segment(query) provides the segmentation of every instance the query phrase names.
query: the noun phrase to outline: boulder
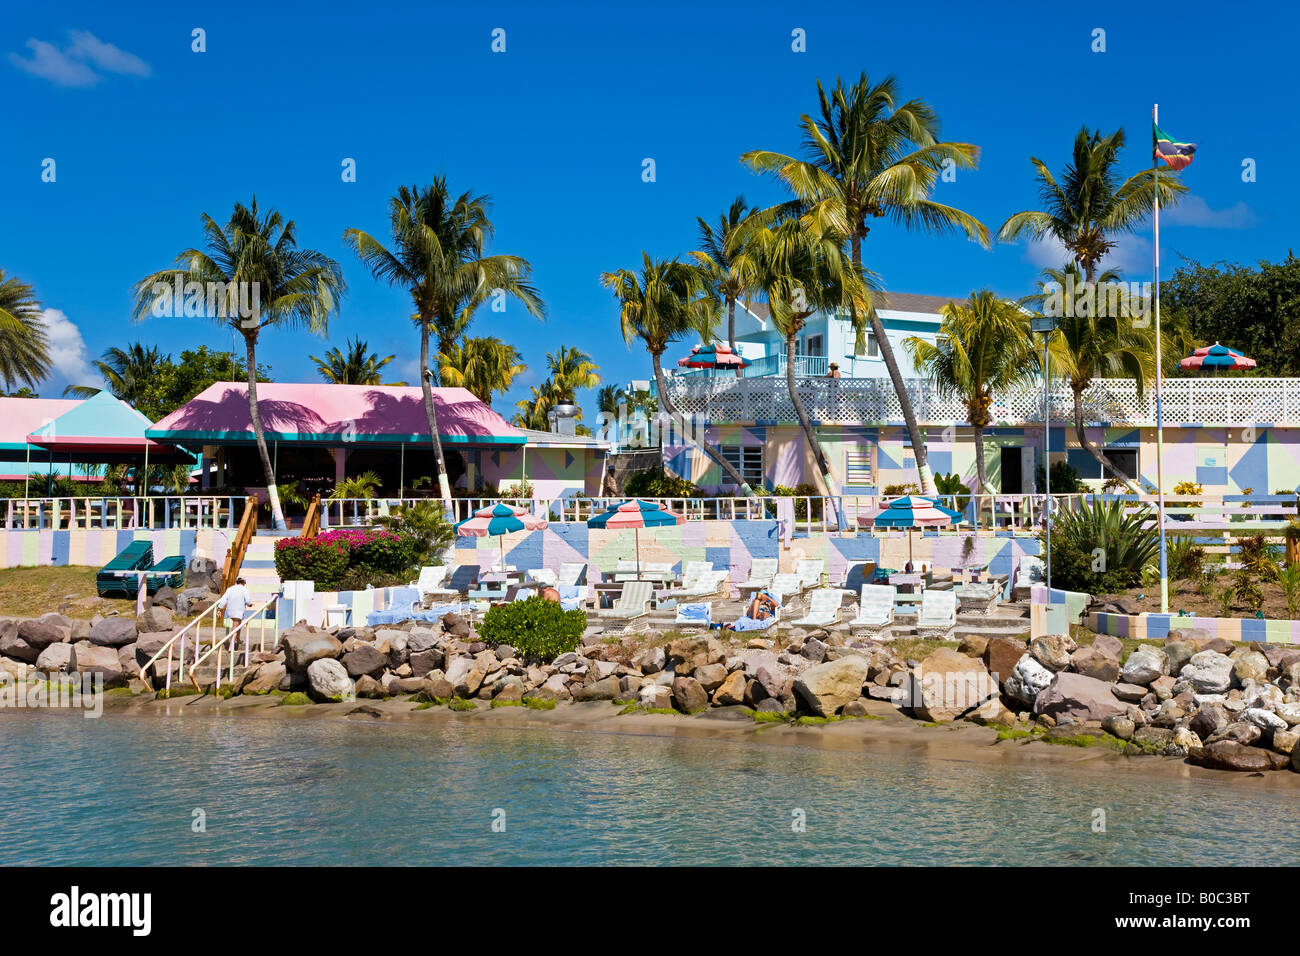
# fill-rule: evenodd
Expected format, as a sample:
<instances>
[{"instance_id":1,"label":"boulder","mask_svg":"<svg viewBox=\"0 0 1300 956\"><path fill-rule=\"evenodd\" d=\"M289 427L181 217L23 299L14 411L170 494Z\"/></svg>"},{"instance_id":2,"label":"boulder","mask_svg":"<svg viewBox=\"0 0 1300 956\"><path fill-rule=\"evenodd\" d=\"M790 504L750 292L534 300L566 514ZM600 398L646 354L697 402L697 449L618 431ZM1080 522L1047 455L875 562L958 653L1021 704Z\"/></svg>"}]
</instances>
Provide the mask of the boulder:
<instances>
[{"instance_id":1,"label":"boulder","mask_svg":"<svg viewBox=\"0 0 1300 956\"><path fill-rule=\"evenodd\" d=\"M745 703L745 697L747 682L743 671L736 670L731 672L717 688L713 697L713 702L718 705L723 706L741 704Z\"/></svg>"},{"instance_id":2,"label":"boulder","mask_svg":"<svg viewBox=\"0 0 1300 956\"><path fill-rule=\"evenodd\" d=\"M170 630L173 625L173 618L172 611L166 607L156 605L145 609L137 618L137 624L140 631L150 633Z\"/></svg>"},{"instance_id":3,"label":"boulder","mask_svg":"<svg viewBox=\"0 0 1300 956\"><path fill-rule=\"evenodd\" d=\"M242 675L236 686L236 692L251 695L259 695L268 693L278 688L281 682L287 676L287 669L284 664L277 661L263 662L255 668L251 668Z\"/></svg>"},{"instance_id":4,"label":"boulder","mask_svg":"<svg viewBox=\"0 0 1300 956\"><path fill-rule=\"evenodd\" d=\"M1092 610L1100 610L1129 615L1135 615L1141 613L1141 608L1137 600L1127 595L1115 594L1106 594L1094 596Z\"/></svg>"},{"instance_id":5,"label":"boulder","mask_svg":"<svg viewBox=\"0 0 1300 956\"><path fill-rule=\"evenodd\" d=\"M40 653L40 649L31 645L17 635L17 630L16 626L0 635L0 653L3 657L30 664L34 664Z\"/></svg>"},{"instance_id":6,"label":"boulder","mask_svg":"<svg viewBox=\"0 0 1300 956\"><path fill-rule=\"evenodd\" d=\"M1224 693L1232 686L1234 663L1230 658L1215 650L1204 650L1195 654L1180 672L1180 678L1192 684L1197 693Z\"/></svg>"},{"instance_id":7,"label":"boulder","mask_svg":"<svg viewBox=\"0 0 1300 956\"><path fill-rule=\"evenodd\" d=\"M1076 646L1072 638L1064 635L1048 635L1032 639L1029 646L1029 653L1043 666L1055 672L1064 670L1070 664L1070 654L1075 650Z\"/></svg>"},{"instance_id":8,"label":"boulder","mask_svg":"<svg viewBox=\"0 0 1300 956\"><path fill-rule=\"evenodd\" d=\"M1026 653L1026 645L1024 641L1011 638L997 637L989 640L985 657L985 664L990 674L1000 681L1005 683L1010 677L1016 665Z\"/></svg>"},{"instance_id":9,"label":"boulder","mask_svg":"<svg viewBox=\"0 0 1300 956\"><path fill-rule=\"evenodd\" d=\"M137 641L139 632L136 621L129 618L115 616L105 618L99 621L92 626L89 640L94 644L109 647L120 647ZM157 631L164 631L168 628L158 628Z\"/></svg>"},{"instance_id":10,"label":"boulder","mask_svg":"<svg viewBox=\"0 0 1300 956\"><path fill-rule=\"evenodd\" d=\"M1266 657L1260 652L1247 648L1240 648L1233 652L1230 658L1233 662L1233 673L1239 683L1243 684L1248 680L1262 682L1267 680L1267 673L1270 666Z\"/></svg>"},{"instance_id":11,"label":"boulder","mask_svg":"<svg viewBox=\"0 0 1300 956\"><path fill-rule=\"evenodd\" d=\"M1189 729L1205 740L1226 726L1229 721L1223 709L1216 704L1208 704L1202 706L1198 712L1192 718L1188 725Z\"/></svg>"},{"instance_id":12,"label":"boulder","mask_svg":"<svg viewBox=\"0 0 1300 956\"><path fill-rule=\"evenodd\" d=\"M40 652L35 662L36 671L48 674L60 672L68 672L75 668L74 651L72 644L60 643L52 643ZM114 662L116 662L116 654L113 654Z\"/></svg>"},{"instance_id":13,"label":"boulder","mask_svg":"<svg viewBox=\"0 0 1300 956\"><path fill-rule=\"evenodd\" d=\"M342 654L342 644L335 637L324 631L313 629L301 625L297 625L282 634L278 647L285 652L285 662L290 670L304 672L316 661L326 659L336 659Z\"/></svg>"},{"instance_id":14,"label":"boulder","mask_svg":"<svg viewBox=\"0 0 1300 956\"><path fill-rule=\"evenodd\" d=\"M1113 714L1103 718L1101 723L1102 729L1108 733L1122 740L1128 740L1132 738L1136 730L1135 722L1125 715Z\"/></svg>"},{"instance_id":15,"label":"boulder","mask_svg":"<svg viewBox=\"0 0 1300 956\"><path fill-rule=\"evenodd\" d=\"M675 704L679 710L689 714L705 710L709 705L708 697L700 683L692 677L684 676L675 678L672 684L672 694Z\"/></svg>"},{"instance_id":16,"label":"boulder","mask_svg":"<svg viewBox=\"0 0 1300 956\"><path fill-rule=\"evenodd\" d=\"M664 669L667 657L662 645L642 650L633 660L633 665L647 675L656 673Z\"/></svg>"},{"instance_id":17,"label":"boulder","mask_svg":"<svg viewBox=\"0 0 1300 956\"><path fill-rule=\"evenodd\" d=\"M1293 753L1300 742L1300 731L1293 727L1282 730L1275 730L1272 739L1272 747L1276 752L1289 755Z\"/></svg>"},{"instance_id":18,"label":"boulder","mask_svg":"<svg viewBox=\"0 0 1300 956\"><path fill-rule=\"evenodd\" d=\"M596 701L613 700L618 697L622 689L618 676L611 675L578 688L573 693L573 700L578 701Z\"/></svg>"},{"instance_id":19,"label":"boulder","mask_svg":"<svg viewBox=\"0 0 1300 956\"><path fill-rule=\"evenodd\" d=\"M1267 709L1255 707L1249 707L1242 714L1242 719L1257 726L1267 734L1281 730L1285 731L1288 725L1285 720Z\"/></svg>"},{"instance_id":20,"label":"boulder","mask_svg":"<svg viewBox=\"0 0 1300 956\"><path fill-rule=\"evenodd\" d=\"M1048 715L1059 723L1064 715L1076 722L1089 721L1100 721L1109 716L1126 714L1126 707L1114 697L1109 684L1080 674L1062 672L1055 675L1050 684L1038 694L1034 702L1033 711L1035 715Z\"/></svg>"},{"instance_id":21,"label":"boulder","mask_svg":"<svg viewBox=\"0 0 1300 956\"><path fill-rule=\"evenodd\" d=\"M914 673L912 709L919 718L930 721L946 721L955 719L989 700L998 698L999 689L982 662L949 648L939 648L924 659Z\"/></svg>"},{"instance_id":22,"label":"boulder","mask_svg":"<svg viewBox=\"0 0 1300 956\"><path fill-rule=\"evenodd\" d=\"M983 659L987 653L989 638L984 635L971 633L963 636L958 648L961 653L971 657Z\"/></svg>"},{"instance_id":23,"label":"boulder","mask_svg":"<svg viewBox=\"0 0 1300 956\"><path fill-rule=\"evenodd\" d=\"M87 643L75 649L73 664L77 673L102 674L105 687L113 687L125 684L129 675L123 665L120 653L112 648ZM138 674L138 664L135 672Z\"/></svg>"},{"instance_id":24,"label":"boulder","mask_svg":"<svg viewBox=\"0 0 1300 956\"><path fill-rule=\"evenodd\" d=\"M1139 685L1120 682L1112 685L1111 690L1114 695L1119 699L1126 702L1135 703L1140 702L1148 693L1147 689Z\"/></svg>"},{"instance_id":25,"label":"boulder","mask_svg":"<svg viewBox=\"0 0 1300 956\"><path fill-rule=\"evenodd\" d=\"M654 683L643 684L639 690L637 699L640 706L649 709L669 709L672 705L672 692L670 688Z\"/></svg>"},{"instance_id":26,"label":"boulder","mask_svg":"<svg viewBox=\"0 0 1300 956\"><path fill-rule=\"evenodd\" d=\"M1120 679L1124 682L1143 686L1147 686L1167 672L1168 664L1164 651L1160 648L1144 645L1135 649L1125 662L1120 672Z\"/></svg>"},{"instance_id":27,"label":"boulder","mask_svg":"<svg viewBox=\"0 0 1300 956\"><path fill-rule=\"evenodd\" d=\"M828 647L826 643L814 637L806 640L799 652L801 656L816 663L820 663L826 659Z\"/></svg>"},{"instance_id":28,"label":"boulder","mask_svg":"<svg viewBox=\"0 0 1300 956\"><path fill-rule=\"evenodd\" d=\"M1238 720L1229 723L1217 730L1206 739L1206 743L1211 743L1226 740L1246 746L1253 744L1263 736L1263 730L1256 724L1242 720Z\"/></svg>"},{"instance_id":29,"label":"boulder","mask_svg":"<svg viewBox=\"0 0 1300 956\"><path fill-rule=\"evenodd\" d=\"M1090 646L1078 649L1071 657L1070 662L1075 671L1090 677L1110 683L1114 682L1119 678L1120 668L1117 660Z\"/></svg>"},{"instance_id":30,"label":"boulder","mask_svg":"<svg viewBox=\"0 0 1300 956\"><path fill-rule=\"evenodd\" d=\"M1228 740L1220 740L1208 744L1190 754L1189 761L1194 764L1213 769L1244 772L1259 772L1273 769L1273 762L1266 751Z\"/></svg>"},{"instance_id":31,"label":"boulder","mask_svg":"<svg viewBox=\"0 0 1300 956\"><path fill-rule=\"evenodd\" d=\"M1182 669L1196 652L1196 647L1191 641L1183 639L1168 639L1164 647L1164 651L1168 665L1167 673L1173 675L1179 675Z\"/></svg>"},{"instance_id":32,"label":"boulder","mask_svg":"<svg viewBox=\"0 0 1300 956\"><path fill-rule=\"evenodd\" d=\"M680 638L671 642L667 650L667 656L675 665L674 670L680 675L689 675L698 667L710 664L721 663L725 660L725 652L717 638L702 635Z\"/></svg>"},{"instance_id":33,"label":"boulder","mask_svg":"<svg viewBox=\"0 0 1300 956\"><path fill-rule=\"evenodd\" d=\"M444 654L441 648L434 647L426 650L422 650L410 654L409 663L413 676L423 676L434 670L442 668L444 661Z\"/></svg>"},{"instance_id":34,"label":"boulder","mask_svg":"<svg viewBox=\"0 0 1300 956\"><path fill-rule=\"evenodd\" d=\"M441 646L441 635L432 628L422 627L413 627L407 636L406 645L408 653L413 654L426 651Z\"/></svg>"},{"instance_id":35,"label":"boulder","mask_svg":"<svg viewBox=\"0 0 1300 956\"><path fill-rule=\"evenodd\" d=\"M341 661L349 676L354 679L365 675L377 678L387 668L389 661L388 656L382 653L372 644L362 643L342 656Z\"/></svg>"},{"instance_id":36,"label":"boulder","mask_svg":"<svg viewBox=\"0 0 1300 956\"><path fill-rule=\"evenodd\" d=\"M868 668L867 659L853 655L815 665L802 672L794 681L793 689L798 698L817 716L832 716L847 703L860 697ZM968 661L963 655L957 655Z\"/></svg>"},{"instance_id":37,"label":"boulder","mask_svg":"<svg viewBox=\"0 0 1300 956\"><path fill-rule=\"evenodd\" d=\"M19 622L17 628L17 637L39 651L43 650L52 644L63 642L66 636L70 636L70 629L67 634L57 625L41 620L28 619Z\"/></svg>"},{"instance_id":38,"label":"boulder","mask_svg":"<svg viewBox=\"0 0 1300 956\"><path fill-rule=\"evenodd\" d=\"M1002 685L1008 696L1019 702L1032 705L1038 696L1054 679L1053 673L1028 654L1024 652Z\"/></svg>"},{"instance_id":39,"label":"boulder","mask_svg":"<svg viewBox=\"0 0 1300 956\"><path fill-rule=\"evenodd\" d=\"M1118 638L1108 634L1097 634L1090 646L1096 652L1117 662L1121 659L1124 644Z\"/></svg>"},{"instance_id":40,"label":"boulder","mask_svg":"<svg viewBox=\"0 0 1300 956\"><path fill-rule=\"evenodd\" d=\"M355 686L345 667L337 660L331 657L318 657L307 666L306 672L311 695L320 701L336 701L349 700L355 698Z\"/></svg>"},{"instance_id":41,"label":"boulder","mask_svg":"<svg viewBox=\"0 0 1300 956\"><path fill-rule=\"evenodd\" d=\"M177 611L177 605L178 595L170 586L164 585L157 590L151 599L151 604L154 606L165 608L173 612Z\"/></svg>"},{"instance_id":42,"label":"boulder","mask_svg":"<svg viewBox=\"0 0 1300 956\"><path fill-rule=\"evenodd\" d=\"M699 682L706 692L711 693L723 684L727 676L727 670L723 664L707 664L695 668L692 674Z\"/></svg>"}]
</instances>

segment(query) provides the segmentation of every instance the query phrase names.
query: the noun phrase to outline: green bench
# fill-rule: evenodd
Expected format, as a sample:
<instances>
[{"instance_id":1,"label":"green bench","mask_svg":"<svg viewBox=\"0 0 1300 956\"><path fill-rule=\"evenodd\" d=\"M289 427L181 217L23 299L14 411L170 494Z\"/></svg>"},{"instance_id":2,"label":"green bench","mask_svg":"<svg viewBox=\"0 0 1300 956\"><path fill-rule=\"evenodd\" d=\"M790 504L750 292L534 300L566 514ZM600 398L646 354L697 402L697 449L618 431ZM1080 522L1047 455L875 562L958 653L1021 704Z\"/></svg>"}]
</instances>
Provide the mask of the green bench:
<instances>
[{"instance_id":1,"label":"green bench","mask_svg":"<svg viewBox=\"0 0 1300 956\"><path fill-rule=\"evenodd\" d=\"M96 577L97 591L100 596L134 597L138 590L138 574L128 572L145 572L145 585L148 593L153 593L165 585L177 590L183 585L185 572L185 559L179 555L166 557L154 564L152 545L148 540L138 539L133 541L113 559L101 568Z\"/></svg>"}]
</instances>

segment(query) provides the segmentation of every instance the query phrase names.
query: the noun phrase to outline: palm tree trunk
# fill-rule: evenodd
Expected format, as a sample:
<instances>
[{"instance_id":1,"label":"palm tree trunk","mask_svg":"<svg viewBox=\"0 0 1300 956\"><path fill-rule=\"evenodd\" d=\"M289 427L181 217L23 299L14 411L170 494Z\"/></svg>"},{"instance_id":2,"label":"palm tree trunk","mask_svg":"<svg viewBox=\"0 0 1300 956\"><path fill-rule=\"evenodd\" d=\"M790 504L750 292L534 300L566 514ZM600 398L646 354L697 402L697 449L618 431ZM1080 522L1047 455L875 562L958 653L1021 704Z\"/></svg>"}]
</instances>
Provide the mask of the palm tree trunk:
<instances>
[{"instance_id":1,"label":"palm tree trunk","mask_svg":"<svg viewBox=\"0 0 1300 956\"><path fill-rule=\"evenodd\" d=\"M1073 401L1076 436L1080 444L1102 467L1102 480L1105 481L1109 472L1119 477L1119 472L1103 451L1087 440L1085 433L1082 406L1082 398L1083 388L1072 384ZM1139 493L1138 489L1126 479L1121 478L1127 490L1131 493Z\"/></svg>"},{"instance_id":2,"label":"palm tree trunk","mask_svg":"<svg viewBox=\"0 0 1300 956\"><path fill-rule=\"evenodd\" d=\"M439 491L445 507L452 508L452 498L443 449L439 435L436 411L429 370L430 327L428 322L421 320L420 368L421 384L426 415L437 464Z\"/></svg>"},{"instance_id":3,"label":"palm tree trunk","mask_svg":"<svg viewBox=\"0 0 1300 956\"><path fill-rule=\"evenodd\" d=\"M796 339L792 336L786 340L787 361L786 366L786 381L788 390L796 415L822 477L825 493L832 496L833 492L828 463L804 406L798 395L795 376L796 354Z\"/></svg>"},{"instance_id":4,"label":"palm tree trunk","mask_svg":"<svg viewBox=\"0 0 1300 956\"><path fill-rule=\"evenodd\" d=\"M728 346L734 353L736 349L735 322L735 308L736 300L733 298L728 298Z\"/></svg>"},{"instance_id":5,"label":"palm tree trunk","mask_svg":"<svg viewBox=\"0 0 1300 956\"><path fill-rule=\"evenodd\" d=\"M752 488L746 483L737 469L715 448L707 443L696 444L693 436L688 429L683 426L683 434L688 443L704 452L726 475L737 487L741 496L749 496L753 494ZM654 374L660 400L664 409L671 418L678 419L678 412L666 386L661 364L661 353L652 352L651 355Z\"/></svg>"},{"instance_id":6,"label":"palm tree trunk","mask_svg":"<svg viewBox=\"0 0 1300 956\"><path fill-rule=\"evenodd\" d=\"M905 383L881 321L874 310L868 316L881 358L884 362L901 407L902 414L909 434L919 478L921 494L933 495L937 492L926 449ZM861 236L855 235L851 241L851 257L854 270L861 272ZM856 328L856 306L850 303L851 318Z\"/></svg>"},{"instance_id":7,"label":"palm tree trunk","mask_svg":"<svg viewBox=\"0 0 1300 956\"><path fill-rule=\"evenodd\" d=\"M257 368L255 354L256 328L249 333L245 333L249 409L259 455L266 479L274 529L278 531L288 530L283 513L273 467L268 450L262 421L260 415L257 393Z\"/></svg>"}]
</instances>

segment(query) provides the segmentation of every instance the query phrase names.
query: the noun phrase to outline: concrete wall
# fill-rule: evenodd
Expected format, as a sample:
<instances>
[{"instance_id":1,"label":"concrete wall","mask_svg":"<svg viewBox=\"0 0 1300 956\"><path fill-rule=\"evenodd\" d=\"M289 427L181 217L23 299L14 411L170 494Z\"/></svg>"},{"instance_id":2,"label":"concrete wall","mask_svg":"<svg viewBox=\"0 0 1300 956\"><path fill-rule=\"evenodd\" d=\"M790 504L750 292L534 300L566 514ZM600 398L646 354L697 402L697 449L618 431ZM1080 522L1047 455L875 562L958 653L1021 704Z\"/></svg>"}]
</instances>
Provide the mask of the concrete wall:
<instances>
[{"instance_id":1,"label":"concrete wall","mask_svg":"<svg viewBox=\"0 0 1300 956\"><path fill-rule=\"evenodd\" d=\"M232 533L222 530L104 530L96 529L48 530L0 530L0 568L71 565L101 567L113 558L134 539L151 540L156 561L167 556L180 555L189 560L197 554L223 563Z\"/></svg>"}]
</instances>

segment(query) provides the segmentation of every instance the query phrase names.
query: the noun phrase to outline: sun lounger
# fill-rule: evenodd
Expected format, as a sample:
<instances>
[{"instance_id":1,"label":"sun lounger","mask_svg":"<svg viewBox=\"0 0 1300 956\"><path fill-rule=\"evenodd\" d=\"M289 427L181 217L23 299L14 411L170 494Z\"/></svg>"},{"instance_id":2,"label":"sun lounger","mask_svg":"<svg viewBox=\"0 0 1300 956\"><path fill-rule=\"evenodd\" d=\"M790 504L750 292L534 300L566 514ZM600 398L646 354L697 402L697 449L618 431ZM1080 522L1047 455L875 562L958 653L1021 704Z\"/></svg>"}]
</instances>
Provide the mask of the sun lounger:
<instances>
[{"instance_id":1,"label":"sun lounger","mask_svg":"<svg viewBox=\"0 0 1300 956\"><path fill-rule=\"evenodd\" d=\"M796 574L789 573L775 574L770 588L768 589L784 608L792 610L794 601L800 596L799 578Z\"/></svg>"},{"instance_id":2,"label":"sun lounger","mask_svg":"<svg viewBox=\"0 0 1300 956\"><path fill-rule=\"evenodd\" d=\"M877 633L894 622L894 603L896 595L896 588L886 585L864 585L861 589L859 606L857 615L850 623L850 633L856 636L861 633Z\"/></svg>"},{"instance_id":3,"label":"sun lounger","mask_svg":"<svg viewBox=\"0 0 1300 956\"><path fill-rule=\"evenodd\" d=\"M428 566L422 567L418 578L414 585L420 592L422 602L435 601L439 599L451 599L459 597L460 592L452 588L446 587L450 567L446 565L439 566Z\"/></svg>"},{"instance_id":4,"label":"sun lounger","mask_svg":"<svg viewBox=\"0 0 1300 956\"><path fill-rule=\"evenodd\" d=\"M101 597L109 594L134 595L138 589L136 575L123 575L119 572L146 570L153 566L152 543L144 539L137 539L132 541L116 556L101 568L97 575L97 592Z\"/></svg>"},{"instance_id":5,"label":"sun lounger","mask_svg":"<svg viewBox=\"0 0 1300 956\"><path fill-rule=\"evenodd\" d=\"M186 563L184 557L177 555L163 558L151 567L149 573L145 578L147 593L154 593L165 585L175 590L183 587Z\"/></svg>"},{"instance_id":6,"label":"sun lounger","mask_svg":"<svg viewBox=\"0 0 1300 956\"><path fill-rule=\"evenodd\" d=\"M558 581L558 576L555 570L544 568L536 568L525 570L525 583L532 585L546 587L553 587L557 585Z\"/></svg>"},{"instance_id":7,"label":"sun lounger","mask_svg":"<svg viewBox=\"0 0 1300 956\"><path fill-rule=\"evenodd\" d=\"M638 577L638 562L634 560L618 560L612 579L614 582L627 581L635 581Z\"/></svg>"},{"instance_id":8,"label":"sun lounger","mask_svg":"<svg viewBox=\"0 0 1300 956\"><path fill-rule=\"evenodd\" d=\"M757 591L769 588L778 570L779 561L775 558L758 558L753 560L748 579L737 586L743 600Z\"/></svg>"},{"instance_id":9,"label":"sun lounger","mask_svg":"<svg viewBox=\"0 0 1300 956\"><path fill-rule=\"evenodd\" d=\"M812 592L809 599L809 611L804 617L791 622L795 627L818 627L827 628L839 622L840 608L842 601L842 591L837 588L821 588Z\"/></svg>"},{"instance_id":10,"label":"sun lounger","mask_svg":"<svg viewBox=\"0 0 1300 956\"><path fill-rule=\"evenodd\" d=\"M622 624L625 628L631 622L647 615L648 611L647 606L651 598L652 586L649 582L631 581L624 585L619 597L612 608L598 611L598 619L615 628Z\"/></svg>"},{"instance_id":11,"label":"sun lounger","mask_svg":"<svg viewBox=\"0 0 1300 956\"><path fill-rule=\"evenodd\" d=\"M824 561L820 559L805 559L797 562L796 571L799 581L800 592L805 592L821 587L824 570Z\"/></svg>"},{"instance_id":12,"label":"sun lounger","mask_svg":"<svg viewBox=\"0 0 1300 956\"><path fill-rule=\"evenodd\" d=\"M558 575L557 586L564 585L581 585L587 567L586 563L578 562L561 563Z\"/></svg>"},{"instance_id":13,"label":"sun lounger","mask_svg":"<svg viewBox=\"0 0 1300 956\"><path fill-rule=\"evenodd\" d=\"M970 611L984 613L992 611L997 605L1001 588L993 582L986 583L969 583L960 585L954 588L953 592L957 599L960 611L965 612Z\"/></svg>"},{"instance_id":14,"label":"sun lounger","mask_svg":"<svg viewBox=\"0 0 1300 956\"><path fill-rule=\"evenodd\" d=\"M729 592L729 580L730 572L726 570L704 572L695 582L692 586L661 591L656 594L659 599L674 599L678 600L719 595L725 590Z\"/></svg>"},{"instance_id":15,"label":"sun lounger","mask_svg":"<svg viewBox=\"0 0 1300 956\"><path fill-rule=\"evenodd\" d=\"M639 579L662 585L669 585L673 583L675 578L671 563L660 562L642 564Z\"/></svg>"},{"instance_id":16,"label":"sun lounger","mask_svg":"<svg viewBox=\"0 0 1300 956\"><path fill-rule=\"evenodd\" d=\"M955 627L956 621L957 597L953 590L942 591L928 590L923 595L916 626L918 637L947 639Z\"/></svg>"},{"instance_id":17,"label":"sun lounger","mask_svg":"<svg viewBox=\"0 0 1300 956\"><path fill-rule=\"evenodd\" d=\"M778 623L781 617L782 605L778 602L773 614L769 617L761 619L753 619L747 613L729 625L730 629L739 632L759 631L768 629ZM777 597L770 589L767 593Z\"/></svg>"},{"instance_id":18,"label":"sun lounger","mask_svg":"<svg viewBox=\"0 0 1300 956\"><path fill-rule=\"evenodd\" d=\"M675 627L682 629L701 628L709 628L711 624L712 605L707 603L678 604L676 617L674 623Z\"/></svg>"},{"instance_id":19,"label":"sun lounger","mask_svg":"<svg viewBox=\"0 0 1300 956\"><path fill-rule=\"evenodd\" d=\"M1043 560L1034 556L1023 556L1021 560L1014 579L1013 596L1023 600L1028 598L1030 588L1036 584L1043 583L1045 579L1045 570Z\"/></svg>"}]
</instances>

